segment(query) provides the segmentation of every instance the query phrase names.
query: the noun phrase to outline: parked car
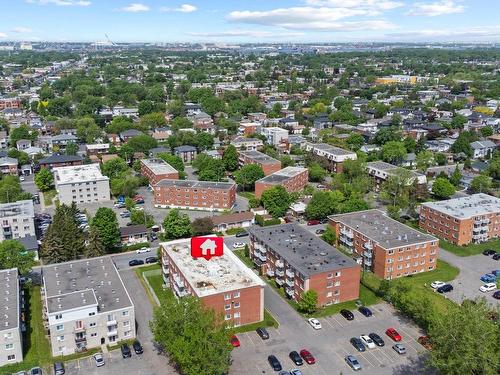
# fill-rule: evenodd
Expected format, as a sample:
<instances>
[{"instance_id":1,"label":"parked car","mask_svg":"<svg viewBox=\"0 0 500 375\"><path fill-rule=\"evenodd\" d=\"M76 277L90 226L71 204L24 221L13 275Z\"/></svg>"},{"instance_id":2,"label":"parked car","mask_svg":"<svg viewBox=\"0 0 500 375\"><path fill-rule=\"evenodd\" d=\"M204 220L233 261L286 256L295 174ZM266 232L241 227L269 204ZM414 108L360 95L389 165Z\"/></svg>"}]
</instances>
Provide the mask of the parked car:
<instances>
[{"instance_id":1,"label":"parked car","mask_svg":"<svg viewBox=\"0 0 500 375\"><path fill-rule=\"evenodd\" d=\"M497 290L494 294L493 292L493 296L492 294L493 298L498 299L500 299L500 290L498 292Z\"/></svg>"},{"instance_id":2,"label":"parked car","mask_svg":"<svg viewBox=\"0 0 500 375\"><path fill-rule=\"evenodd\" d=\"M341 315L346 319L350 321L350 320L354 320L354 314L350 311L346 309L342 309L340 312Z\"/></svg>"},{"instance_id":3,"label":"parked car","mask_svg":"<svg viewBox=\"0 0 500 375\"><path fill-rule=\"evenodd\" d=\"M430 341L430 337L428 336L420 336L417 340L417 342L427 349L430 350L432 349L432 345Z\"/></svg>"},{"instance_id":4,"label":"parked car","mask_svg":"<svg viewBox=\"0 0 500 375\"><path fill-rule=\"evenodd\" d=\"M377 346L376 345L372 339L367 335L365 334L366 335L361 335L359 338L363 344L363 345L369 349L373 349Z\"/></svg>"},{"instance_id":5,"label":"parked car","mask_svg":"<svg viewBox=\"0 0 500 375\"><path fill-rule=\"evenodd\" d=\"M495 253L492 258L492 259L496 260L500 260L500 253Z\"/></svg>"},{"instance_id":6,"label":"parked car","mask_svg":"<svg viewBox=\"0 0 500 375\"><path fill-rule=\"evenodd\" d=\"M482 254L486 256L490 256L496 254L496 251L492 249L487 249L483 251Z\"/></svg>"},{"instance_id":7,"label":"parked car","mask_svg":"<svg viewBox=\"0 0 500 375\"><path fill-rule=\"evenodd\" d=\"M235 335L234 335L230 338L230 342L233 347L240 347L240 345L241 345L239 340L237 336Z\"/></svg>"},{"instance_id":8,"label":"parked car","mask_svg":"<svg viewBox=\"0 0 500 375\"><path fill-rule=\"evenodd\" d=\"M93 355L93 357L96 367L101 367L105 365L104 357L103 357L102 353L97 353Z\"/></svg>"},{"instance_id":9,"label":"parked car","mask_svg":"<svg viewBox=\"0 0 500 375\"><path fill-rule=\"evenodd\" d=\"M130 261L129 262L129 266L134 266L143 265L144 263L144 261L142 260L134 259Z\"/></svg>"},{"instance_id":10,"label":"parked car","mask_svg":"<svg viewBox=\"0 0 500 375\"><path fill-rule=\"evenodd\" d=\"M492 269L491 274L495 275L495 277L500 278L500 270L493 270Z\"/></svg>"},{"instance_id":11,"label":"parked car","mask_svg":"<svg viewBox=\"0 0 500 375\"><path fill-rule=\"evenodd\" d=\"M30 375L42 375L43 373L41 368L39 367L35 367L30 370Z\"/></svg>"},{"instance_id":12,"label":"parked car","mask_svg":"<svg viewBox=\"0 0 500 375\"><path fill-rule=\"evenodd\" d=\"M437 292L441 293L445 293L449 292L453 290L453 286L450 284L445 284L437 289Z\"/></svg>"},{"instance_id":13,"label":"parked car","mask_svg":"<svg viewBox=\"0 0 500 375\"><path fill-rule=\"evenodd\" d=\"M351 345L358 351L360 352L364 352L366 349L366 348L363 343L360 339L356 337L352 337L350 340Z\"/></svg>"},{"instance_id":14,"label":"parked car","mask_svg":"<svg viewBox=\"0 0 500 375\"><path fill-rule=\"evenodd\" d=\"M241 242L235 242L232 247L235 249L241 248L245 246L245 244Z\"/></svg>"},{"instance_id":15,"label":"parked car","mask_svg":"<svg viewBox=\"0 0 500 375\"><path fill-rule=\"evenodd\" d=\"M28 372L24 371L20 371L14 374L11 375L29 375Z\"/></svg>"},{"instance_id":16,"label":"parked car","mask_svg":"<svg viewBox=\"0 0 500 375\"><path fill-rule=\"evenodd\" d=\"M319 320L315 318L309 318L308 321L311 326L316 330L318 330L322 328L321 324Z\"/></svg>"},{"instance_id":17,"label":"parked car","mask_svg":"<svg viewBox=\"0 0 500 375\"><path fill-rule=\"evenodd\" d=\"M273 355L269 355L268 357L268 361L274 371L280 371L282 370L282 366L277 357Z\"/></svg>"},{"instance_id":18,"label":"parked car","mask_svg":"<svg viewBox=\"0 0 500 375\"><path fill-rule=\"evenodd\" d=\"M386 334L393 340L397 342L401 341L402 339L401 335L393 328L389 328L386 330Z\"/></svg>"},{"instance_id":19,"label":"parked car","mask_svg":"<svg viewBox=\"0 0 500 375\"><path fill-rule=\"evenodd\" d=\"M298 369L294 369L290 371L290 375L303 375L303 373Z\"/></svg>"},{"instance_id":20,"label":"parked car","mask_svg":"<svg viewBox=\"0 0 500 375\"><path fill-rule=\"evenodd\" d=\"M362 367L360 363L355 356L351 355L349 355L345 357L346 364L347 363L354 371L358 371L362 369Z\"/></svg>"},{"instance_id":21,"label":"parked car","mask_svg":"<svg viewBox=\"0 0 500 375\"><path fill-rule=\"evenodd\" d=\"M147 247L141 247L141 248L136 250L136 252L137 254L146 253L151 251L151 248Z\"/></svg>"},{"instance_id":22,"label":"parked car","mask_svg":"<svg viewBox=\"0 0 500 375\"><path fill-rule=\"evenodd\" d=\"M295 365L299 366L303 365L303 360L297 351L293 351L289 353L289 356L292 361Z\"/></svg>"},{"instance_id":23,"label":"parked car","mask_svg":"<svg viewBox=\"0 0 500 375\"><path fill-rule=\"evenodd\" d=\"M433 281L431 284L431 288L436 289L437 289L445 285L446 283L442 281Z\"/></svg>"},{"instance_id":24,"label":"parked car","mask_svg":"<svg viewBox=\"0 0 500 375\"><path fill-rule=\"evenodd\" d=\"M135 353L138 354L142 354L143 352L143 348L141 344L138 340L135 340L132 345L133 348Z\"/></svg>"},{"instance_id":25,"label":"parked car","mask_svg":"<svg viewBox=\"0 0 500 375\"><path fill-rule=\"evenodd\" d=\"M53 366L55 375L64 375L65 373L65 368L64 363L60 362L55 362Z\"/></svg>"},{"instance_id":26,"label":"parked car","mask_svg":"<svg viewBox=\"0 0 500 375\"><path fill-rule=\"evenodd\" d=\"M406 353L406 349L404 345L400 344L396 344L391 347L399 354L402 355Z\"/></svg>"},{"instance_id":27,"label":"parked car","mask_svg":"<svg viewBox=\"0 0 500 375\"><path fill-rule=\"evenodd\" d=\"M362 306L358 308L358 310L359 312L366 317L371 317L373 315L372 311L368 308L364 306Z\"/></svg>"},{"instance_id":28,"label":"parked car","mask_svg":"<svg viewBox=\"0 0 500 375\"><path fill-rule=\"evenodd\" d=\"M487 283L483 285L479 288L480 291L484 293L488 292L493 291L496 289L496 283Z\"/></svg>"},{"instance_id":29,"label":"parked car","mask_svg":"<svg viewBox=\"0 0 500 375\"><path fill-rule=\"evenodd\" d=\"M241 232L240 232L235 235L235 237L244 237L250 235L245 231Z\"/></svg>"},{"instance_id":30,"label":"parked car","mask_svg":"<svg viewBox=\"0 0 500 375\"><path fill-rule=\"evenodd\" d=\"M121 353L123 358L130 358L131 356L131 351L129 345L126 343L125 343L121 345L120 350L121 348Z\"/></svg>"},{"instance_id":31,"label":"parked car","mask_svg":"<svg viewBox=\"0 0 500 375\"><path fill-rule=\"evenodd\" d=\"M131 215L132 214L128 211L122 211L124 212L120 212L120 217L125 218L129 218Z\"/></svg>"},{"instance_id":32,"label":"parked car","mask_svg":"<svg viewBox=\"0 0 500 375\"><path fill-rule=\"evenodd\" d=\"M315 357L306 349L302 349L299 353L300 355L306 363L310 365L315 364Z\"/></svg>"},{"instance_id":33,"label":"parked car","mask_svg":"<svg viewBox=\"0 0 500 375\"><path fill-rule=\"evenodd\" d=\"M317 234L321 234L325 233L325 229L318 229L314 232Z\"/></svg>"},{"instance_id":34,"label":"parked car","mask_svg":"<svg viewBox=\"0 0 500 375\"><path fill-rule=\"evenodd\" d=\"M145 259L145 263L147 264L151 264L156 263L158 262L158 258L153 256L154 257L148 257Z\"/></svg>"},{"instance_id":35,"label":"parked car","mask_svg":"<svg viewBox=\"0 0 500 375\"><path fill-rule=\"evenodd\" d=\"M489 273L487 274L485 274L480 277L480 280L486 283L492 283L496 282L497 276L493 274Z\"/></svg>"},{"instance_id":36,"label":"parked car","mask_svg":"<svg viewBox=\"0 0 500 375\"><path fill-rule=\"evenodd\" d=\"M318 220L309 220L307 223L308 226L311 226L320 224L320 221Z\"/></svg>"},{"instance_id":37,"label":"parked car","mask_svg":"<svg viewBox=\"0 0 500 375\"><path fill-rule=\"evenodd\" d=\"M264 327L260 327L256 329L257 334L261 337L261 339L265 340L269 339L269 335L267 331Z\"/></svg>"},{"instance_id":38,"label":"parked car","mask_svg":"<svg viewBox=\"0 0 500 375\"><path fill-rule=\"evenodd\" d=\"M378 334L374 333L370 333L368 336L370 337L377 346L381 347L385 346L385 342L384 341Z\"/></svg>"}]
</instances>

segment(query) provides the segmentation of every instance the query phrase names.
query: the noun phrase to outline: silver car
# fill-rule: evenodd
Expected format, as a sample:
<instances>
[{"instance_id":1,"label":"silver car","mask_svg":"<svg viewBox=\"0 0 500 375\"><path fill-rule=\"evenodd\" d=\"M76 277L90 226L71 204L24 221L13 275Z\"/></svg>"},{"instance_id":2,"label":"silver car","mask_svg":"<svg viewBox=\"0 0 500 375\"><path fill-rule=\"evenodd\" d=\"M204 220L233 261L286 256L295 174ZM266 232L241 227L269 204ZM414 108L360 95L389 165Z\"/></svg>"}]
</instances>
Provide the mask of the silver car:
<instances>
[{"instance_id":1,"label":"silver car","mask_svg":"<svg viewBox=\"0 0 500 375\"><path fill-rule=\"evenodd\" d=\"M354 371L358 371L362 369L362 367L361 365L355 356L351 355L349 355L345 357L346 364L347 363Z\"/></svg>"},{"instance_id":2,"label":"silver car","mask_svg":"<svg viewBox=\"0 0 500 375\"><path fill-rule=\"evenodd\" d=\"M399 354L402 355L406 353L406 349L404 345L400 344L396 344L391 347Z\"/></svg>"},{"instance_id":3,"label":"silver car","mask_svg":"<svg viewBox=\"0 0 500 375\"><path fill-rule=\"evenodd\" d=\"M94 362L95 360L96 367L101 367L105 365L104 357L103 357L102 353L97 353L93 355Z\"/></svg>"}]
</instances>

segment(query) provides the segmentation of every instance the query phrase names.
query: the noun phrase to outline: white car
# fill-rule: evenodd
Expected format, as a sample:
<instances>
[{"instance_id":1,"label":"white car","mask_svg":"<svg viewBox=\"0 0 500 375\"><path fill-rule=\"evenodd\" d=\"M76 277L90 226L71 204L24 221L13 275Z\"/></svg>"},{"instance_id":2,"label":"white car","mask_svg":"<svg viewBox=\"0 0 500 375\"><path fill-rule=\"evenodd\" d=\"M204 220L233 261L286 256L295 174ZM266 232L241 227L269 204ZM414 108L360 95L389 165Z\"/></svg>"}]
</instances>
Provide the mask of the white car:
<instances>
[{"instance_id":1,"label":"white car","mask_svg":"<svg viewBox=\"0 0 500 375\"><path fill-rule=\"evenodd\" d=\"M434 281L431 283L431 287L434 289L437 289L445 285L447 283L440 281Z\"/></svg>"},{"instance_id":2,"label":"white car","mask_svg":"<svg viewBox=\"0 0 500 375\"><path fill-rule=\"evenodd\" d=\"M245 246L245 244L240 242L237 242L233 244L233 248L235 249L240 248Z\"/></svg>"},{"instance_id":3,"label":"white car","mask_svg":"<svg viewBox=\"0 0 500 375\"><path fill-rule=\"evenodd\" d=\"M105 365L105 363L103 355L101 353L97 353L93 356L95 363L96 367L100 367Z\"/></svg>"},{"instance_id":4,"label":"white car","mask_svg":"<svg viewBox=\"0 0 500 375\"><path fill-rule=\"evenodd\" d=\"M24 181L25 181L25 177L24 176L20 176L19 179L21 182Z\"/></svg>"},{"instance_id":5,"label":"white car","mask_svg":"<svg viewBox=\"0 0 500 375\"><path fill-rule=\"evenodd\" d=\"M318 330L322 328L322 326L319 320L315 318L309 318L308 321L311 326L316 330Z\"/></svg>"},{"instance_id":6,"label":"white car","mask_svg":"<svg viewBox=\"0 0 500 375\"><path fill-rule=\"evenodd\" d=\"M487 283L483 285L479 288L480 291L484 293L496 290L496 283Z\"/></svg>"},{"instance_id":7,"label":"white car","mask_svg":"<svg viewBox=\"0 0 500 375\"><path fill-rule=\"evenodd\" d=\"M141 248L136 250L136 252L137 254L146 253L151 251L151 249L147 247L143 247Z\"/></svg>"},{"instance_id":8,"label":"white car","mask_svg":"<svg viewBox=\"0 0 500 375\"><path fill-rule=\"evenodd\" d=\"M367 335L362 335L361 334L360 339L366 347L370 349L374 349L376 346L376 345L372 339Z\"/></svg>"}]
</instances>

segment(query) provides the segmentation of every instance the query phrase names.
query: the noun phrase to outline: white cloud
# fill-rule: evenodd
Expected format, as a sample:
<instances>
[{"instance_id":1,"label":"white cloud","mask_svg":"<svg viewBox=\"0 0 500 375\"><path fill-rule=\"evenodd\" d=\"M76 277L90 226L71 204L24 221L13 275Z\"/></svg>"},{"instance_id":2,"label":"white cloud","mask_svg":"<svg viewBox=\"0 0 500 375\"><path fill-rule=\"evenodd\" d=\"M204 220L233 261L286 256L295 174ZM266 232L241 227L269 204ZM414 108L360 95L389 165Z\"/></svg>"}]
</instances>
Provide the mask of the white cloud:
<instances>
[{"instance_id":1,"label":"white cloud","mask_svg":"<svg viewBox=\"0 0 500 375\"><path fill-rule=\"evenodd\" d=\"M379 0L305 0L306 4L314 6L340 7L345 8L361 8L384 11L401 7L405 4L401 1Z\"/></svg>"},{"instance_id":2,"label":"white cloud","mask_svg":"<svg viewBox=\"0 0 500 375\"><path fill-rule=\"evenodd\" d=\"M339 20L356 16L373 16L380 13L368 9L316 7L292 7L290 8L281 8L268 11L233 11L227 17L228 20L245 23L273 26L296 30L301 29L307 30L330 31L374 30L395 28L394 25L384 20L364 20L344 22L339 22Z\"/></svg>"},{"instance_id":3,"label":"white cloud","mask_svg":"<svg viewBox=\"0 0 500 375\"><path fill-rule=\"evenodd\" d=\"M91 5L91 1L83 0L26 0L27 4L28 3L43 5L47 5L66 6L87 6Z\"/></svg>"},{"instance_id":4,"label":"white cloud","mask_svg":"<svg viewBox=\"0 0 500 375\"><path fill-rule=\"evenodd\" d=\"M6 33L0 32L0 38L7 38L8 36Z\"/></svg>"},{"instance_id":5,"label":"white cloud","mask_svg":"<svg viewBox=\"0 0 500 375\"><path fill-rule=\"evenodd\" d=\"M456 3L452 0L444 0L431 3L415 3L413 7L405 14L412 16L426 16L433 17L448 14L462 13L465 9L465 6Z\"/></svg>"},{"instance_id":6,"label":"white cloud","mask_svg":"<svg viewBox=\"0 0 500 375\"><path fill-rule=\"evenodd\" d=\"M141 3L132 3L120 9L123 11L126 12L138 13L139 12L146 12L150 10L149 6L146 5Z\"/></svg>"},{"instance_id":7,"label":"white cloud","mask_svg":"<svg viewBox=\"0 0 500 375\"><path fill-rule=\"evenodd\" d=\"M397 39L428 40L464 40L493 39L497 40L500 39L500 25L496 25L494 26L473 27L465 29L428 29L411 31L387 34L385 36Z\"/></svg>"},{"instance_id":8,"label":"white cloud","mask_svg":"<svg viewBox=\"0 0 500 375\"><path fill-rule=\"evenodd\" d=\"M31 33L32 31L32 29L25 27L16 27L11 30L11 31L17 33Z\"/></svg>"},{"instance_id":9,"label":"white cloud","mask_svg":"<svg viewBox=\"0 0 500 375\"><path fill-rule=\"evenodd\" d=\"M226 30L228 31L212 32L192 32L187 34L193 36L212 38L231 37L248 37L267 38L278 37L276 38L289 37L301 36L305 33L278 33L266 31L248 30Z\"/></svg>"},{"instance_id":10,"label":"white cloud","mask_svg":"<svg viewBox=\"0 0 500 375\"><path fill-rule=\"evenodd\" d=\"M160 8L160 11L165 12L173 12L190 13L195 12L197 9L197 7L193 5L189 4L182 4L180 7L176 8L172 8L164 7Z\"/></svg>"}]
</instances>

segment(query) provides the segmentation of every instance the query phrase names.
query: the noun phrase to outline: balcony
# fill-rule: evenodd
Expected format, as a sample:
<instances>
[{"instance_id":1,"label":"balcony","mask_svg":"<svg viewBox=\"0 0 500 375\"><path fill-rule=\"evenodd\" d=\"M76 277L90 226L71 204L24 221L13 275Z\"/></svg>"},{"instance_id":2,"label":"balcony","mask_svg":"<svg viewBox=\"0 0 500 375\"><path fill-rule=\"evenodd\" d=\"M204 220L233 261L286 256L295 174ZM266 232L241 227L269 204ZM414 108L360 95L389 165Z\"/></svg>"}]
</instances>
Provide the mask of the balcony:
<instances>
[{"instance_id":1,"label":"balcony","mask_svg":"<svg viewBox=\"0 0 500 375\"><path fill-rule=\"evenodd\" d=\"M288 286L293 287L294 287L294 280L286 279L286 281L285 281Z\"/></svg>"},{"instance_id":2,"label":"balcony","mask_svg":"<svg viewBox=\"0 0 500 375\"><path fill-rule=\"evenodd\" d=\"M353 238L353 231L349 229L344 228L343 227L340 231L341 234L347 237Z\"/></svg>"},{"instance_id":3,"label":"balcony","mask_svg":"<svg viewBox=\"0 0 500 375\"><path fill-rule=\"evenodd\" d=\"M353 246L353 239L345 236L340 236L340 241L347 245L348 246Z\"/></svg>"},{"instance_id":4,"label":"balcony","mask_svg":"<svg viewBox=\"0 0 500 375\"><path fill-rule=\"evenodd\" d=\"M82 343L87 341L86 338L86 336L79 337L75 336L75 343Z\"/></svg>"},{"instance_id":5,"label":"balcony","mask_svg":"<svg viewBox=\"0 0 500 375\"><path fill-rule=\"evenodd\" d=\"M477 226L474 226L473 231L473 233L477 233L481 231L481 227Z\"/></svg>"},{"instance_id":6,"label":"balcony","mask_svg":"<svg viewBox=\"0 0 500 375\"><path fill-rule=\"evenodd\" d=\"M373 250L373 243L370 241L368 241L364 243L364 245L365 249L369 250Z\"/></svg>"},{"instance_id":7,"label":"balcony","mask_svg":"<svg viewBox=\"0 0 500 375\"><path fill-rule=\"evenodd\" d=\"M278 268L284 268L284 264L283 260L279 259L281 260L277 260L275 263L275 266Z\"/></svg>"},{"instance_id":8,"label":"balcony","mask_svg":"<svg viewBox=\"0 0 500 375\"><path fill-rule=\"evenodd\" d=\"M275 274L273 270L272 269L268 269L266 273L268 275L266 276L273 277L274 277Z\"/></svg>"},{"instance_id":9,"label":"balcony","mask_svg":"<svg viewBox=\"0 0 500 375\"><path fill-rule=\"evenodd\" d=\"M184 283L178 274L174 274L173 278L174 282L175 286L176 285L181 289L185 288L184 287Z\"/></svg>"},{"instance_id":10,"label":"balcony","mask_svg":"<svg viewBox=\"0 0 500 375\"><path fill-rule=\"evenodd\" d=\"M371 259L373 255L373 253L371 252L365 251L364 250L363 255L365 258L369 258Z\"/></svg>"},{"instance_id":11,"label":"balcony","mask_svg":"<svg viewBox=\"0 0 500 375\"><path fill-rule=\"evenodd\" d=\"M287 288L285 291L288 296L293 297L294 297L295 293L293 289L291 289Z\"/></svg>"},{"instance_id":12,"label":"balcony","mask_svg":"<svg viewBox=\"0 0 500 375\"><path fill-rule=\"evenodd\" d=\"M261 252L259 253L265 254L267 253L267 249L263 246L261 246L260 249L257 249Z\"/></svg>"},{"instance_id":13,"label":"balcony","mask_svg":"<svg viewBox=\"0 0 500 375\"><path fill-rule=\"evenodd\" d=\"M168 265L163 264L162 267L163 274L168 275L169 273L169 269Z\"/></svg>"},{"instance_id":14,"label":"balcony","mask_svg":"<svg viewBox=\"0 0 500 375\"><path fill-rule=\"evenodd\" d=\"M370 267L372 266L372 259L370 258L365 258L363 264L365 265L363 266Z\"/></svg>"},{"instance_id":15,"label":"balcony","mask_svg":"<svg viewBox=\"0 0 500 375\"><path fill-rule=\"evenodd\" d=\"M293 270L289 269L287 269L285 273L286 273L286 276L290 278L294 278L295 275Z\"/></svg>"},{"instance_id":16,"label":"balcony","mask_svg":"<svg viewBox=\"0 0 500 375\"><path fill-rule=\"evenodd\" d=\"M266 255L265 255L258 253L257 252L257 256L262 262L266 262L267 258Z\"/></svg>"},{"instance_id":17,"label":"balcony","mask_svg":"<svg viewBox=\"0 0 500 375\"><path fill-rule=\"evenodd\" d=\"M107 321L107 325L108 327L112 326L116 326L117 325L117 321L113 319L114 320L109 320Z\"/></svg>"},{"instance_id":18,"label":"balcony","mask_svg":"<svg viewBox=\"0 0 500 375\"><path fill-rule=\"evenodd\" d=\"M183 288L185 287L179 287L175 282L173 285L173 289L176 295L180 298L187 296L189 293Z\"/></svg>"},{"instance_id":19,"label":"balcony","mask_svg":"<svg viewBox=\"0 0 500 375\"><path fill-rule=\"evenodd\" d=\"M86 331L86 327L83 325L79 327L75 326L74 329L75 332L82 332Z\"/></svg>"},{"instance_id":20,"label":"balcony","mask_svg":"<svg viewBox=\"0 0 500 375\"><path fill-rule=\"evenodd\" d=\"M255 253L254 252L254 256L252 260L253 260L254 264L255 264L260 267L261 266L265 263L259 259Z\"/></svg>"},{"instance_id":21,"label":"balcony","mask_svg":"<svg viewBox=\"0 0 500 375\"><path fill-rule=\"evenodd\" d=\"M275 272L276 276L279 277L283 277L284 275L284 271L279 269L276 269Z\"/></svg>"},{"instance_id":22,"label":"balcony","mask_svg":"<svg viewBox=\"0 0 500 375\"><path fill-rule=\"evenodd\" d=\"M276 283L280 286L282 286L284 284L284 280L280 278L276 278L278 279L275 279Z\"/></svg>"},{"instance_id":23,"label":"balcony","mask_svg":"<svg viewBox=\"0 0 500 375\"><path fill-rule=\"evenodd\" d=\"M115 329L110 331L111 330L108 330L107 335L108 337L112 336L116 336L118 334L117 329L116 327Z\"/></svg>"}]
</instances>

